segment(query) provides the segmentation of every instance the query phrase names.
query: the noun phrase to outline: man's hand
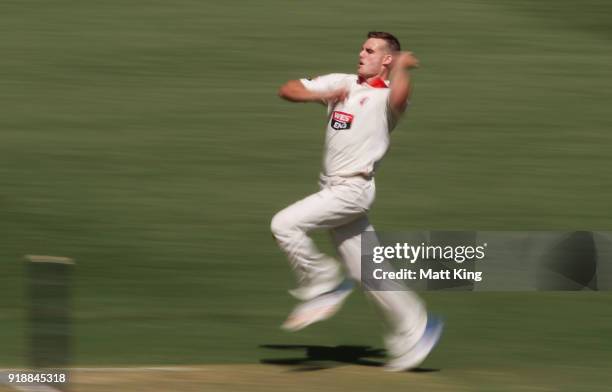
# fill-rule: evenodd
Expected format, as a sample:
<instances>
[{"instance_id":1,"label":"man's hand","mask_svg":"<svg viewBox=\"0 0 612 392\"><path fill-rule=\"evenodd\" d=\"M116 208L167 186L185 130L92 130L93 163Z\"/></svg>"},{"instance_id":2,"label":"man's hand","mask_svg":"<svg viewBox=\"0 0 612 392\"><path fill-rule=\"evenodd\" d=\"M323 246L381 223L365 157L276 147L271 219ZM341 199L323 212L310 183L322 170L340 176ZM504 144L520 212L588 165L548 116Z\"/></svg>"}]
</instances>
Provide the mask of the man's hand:
<instances>
[{"instance_id":1,"label":"man's hand","mask_svg":"<svg viewBox=\"0 0 612 392\"><path fill-rule=\"evenodd\" d=\"M393 68L398 67L396 68L407 70L417 68L419 64L419 60L414 56L412 52L398 52L395 56Z\"/></svg>"}]
</instances>

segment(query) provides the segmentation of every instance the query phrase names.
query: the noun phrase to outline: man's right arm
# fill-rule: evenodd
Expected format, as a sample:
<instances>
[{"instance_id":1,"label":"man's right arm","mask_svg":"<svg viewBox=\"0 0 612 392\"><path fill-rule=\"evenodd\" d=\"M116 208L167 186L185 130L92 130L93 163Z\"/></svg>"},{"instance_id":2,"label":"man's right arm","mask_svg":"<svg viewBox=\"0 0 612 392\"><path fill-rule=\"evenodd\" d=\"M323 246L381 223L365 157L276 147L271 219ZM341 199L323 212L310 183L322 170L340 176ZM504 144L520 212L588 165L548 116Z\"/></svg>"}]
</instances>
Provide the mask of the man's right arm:
<instances>
[{"instance_id":1,"label":"man's right arm","mask_svg":"<svg viewBox=\"0 0 612 392\"><path fill-rule=\"evenodd\" d=\"M348 93L345 89L338 89L329 91L321 92L308 90L302 83L300 80L290 80L280 87L278 94L283 99L293 102L316 102L324 104L333 103L344 100Z\"/></svg>"},{"instance_id":2,"label":"man's right arm","mask_svg":"<svg viewBox=\"0 0 612 392\"><path fill-rule=\"evenodd\" d=\"M389 101L389 105L392 110L397 116L405 111L411 92L411 83L409 70L418 67L419 60L410 52L401 52L396 54L393 67L391 71L391 79Z\"/></svg>"}]
</instances>

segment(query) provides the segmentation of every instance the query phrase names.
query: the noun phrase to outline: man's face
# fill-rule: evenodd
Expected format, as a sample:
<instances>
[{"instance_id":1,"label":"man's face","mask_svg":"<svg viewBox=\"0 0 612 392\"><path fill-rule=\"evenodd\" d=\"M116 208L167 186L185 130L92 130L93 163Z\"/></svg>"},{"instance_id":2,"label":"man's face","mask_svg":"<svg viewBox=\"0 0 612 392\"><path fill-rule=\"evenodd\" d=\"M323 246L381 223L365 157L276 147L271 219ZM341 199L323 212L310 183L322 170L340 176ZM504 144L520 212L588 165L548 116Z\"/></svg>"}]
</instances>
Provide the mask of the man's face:
<instances>
[{"instance_id":1,"label":"man's face","mask_svg":"<svg viewBox=\"0 0 612 392\"><path fill-rule=\"evenodd\" d=\"M359 56L358 75L362 77L367 78L380 75L383 71L392 61L391 53L386 43L383 39L375 38L369 38L363 43Z\"/></svg>"}]
</instances>

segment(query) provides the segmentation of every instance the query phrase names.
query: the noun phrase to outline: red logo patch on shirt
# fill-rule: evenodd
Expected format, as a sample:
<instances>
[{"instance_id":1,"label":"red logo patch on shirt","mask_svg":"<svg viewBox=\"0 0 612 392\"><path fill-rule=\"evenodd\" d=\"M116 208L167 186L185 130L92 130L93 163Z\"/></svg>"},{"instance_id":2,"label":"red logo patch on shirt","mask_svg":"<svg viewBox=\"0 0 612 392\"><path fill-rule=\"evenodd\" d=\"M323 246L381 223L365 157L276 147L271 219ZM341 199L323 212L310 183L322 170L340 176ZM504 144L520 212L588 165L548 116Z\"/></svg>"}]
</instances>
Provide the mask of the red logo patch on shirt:
<instances>
[{"instance_id":1,"label":"red logo patch on shirt","mask_svg":"<svg viewBox=\"0 0 612 392\"><path fill-rule=\"evenodd\" d=\"M350 129L353 119L353 115L343 112L337 111L333 111L331 118L331 127L336 130Z\"/></svg>"}]
</instances>

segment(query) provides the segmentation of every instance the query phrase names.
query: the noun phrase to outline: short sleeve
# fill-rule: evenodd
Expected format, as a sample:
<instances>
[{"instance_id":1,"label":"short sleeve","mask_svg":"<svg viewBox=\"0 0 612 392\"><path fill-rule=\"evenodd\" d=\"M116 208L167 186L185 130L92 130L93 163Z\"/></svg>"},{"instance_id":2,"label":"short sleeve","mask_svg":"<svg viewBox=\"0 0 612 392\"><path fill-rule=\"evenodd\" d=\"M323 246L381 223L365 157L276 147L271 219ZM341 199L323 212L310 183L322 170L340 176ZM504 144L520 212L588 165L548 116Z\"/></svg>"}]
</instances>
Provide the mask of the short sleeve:
<instances>
[{"instance_id":1,"label":"short sleeve","mask_svg":"<svg viewBox=\"0 0 612 392\"><path fill-rule=\"evenodd\" d=\"M329 91L343 87L346 85L348 75L344 74L339 74L331 74L320 76L313 78L308 78L300 79L301 82L307 90L315 92L322 92Z\"/></svg>"}]
</instances>

